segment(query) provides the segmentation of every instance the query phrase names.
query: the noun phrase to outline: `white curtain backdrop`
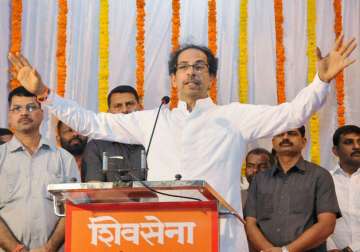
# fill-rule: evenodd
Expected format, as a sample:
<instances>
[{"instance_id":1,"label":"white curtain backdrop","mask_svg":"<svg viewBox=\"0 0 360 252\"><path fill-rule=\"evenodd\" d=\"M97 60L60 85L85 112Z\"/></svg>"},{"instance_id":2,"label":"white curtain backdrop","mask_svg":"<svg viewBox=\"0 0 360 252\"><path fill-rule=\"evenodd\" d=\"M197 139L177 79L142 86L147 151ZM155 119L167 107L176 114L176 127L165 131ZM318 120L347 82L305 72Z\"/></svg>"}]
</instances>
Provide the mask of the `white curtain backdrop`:
<instances>
[{"instance_id":1,"label":"white curtain backdrop","mask_svg":"<svg viewBox=\"0 0 360 252\"><path fill-rule=\"evenodd\" d=\"M76 100L83 107L96 111L98 107L97 90L98 86L99 0L68 0L67 59L68 71L65 97ZM249 104L277 104L276 87L276 77L275 26L273 1L263 0L253 0L248 3L248 62ZM168 56L171 50L171 21L172 9L171 0L147 0L145 10L145 95L144 100L145 108L153 108L159 104L159 98L170 93L170 84L167 67ZM44 81L54 90L57 86L56 67L57 1L39 0L23 0L22 51L40 72ZM109 90L120 84L135 85L136 60L135 56L136 38L136 0L109 0L109 27L110 37L109 60L110 65ZM240 0L217 0L217 32L219 65L218 80L218 103L223 104L238 101L238 60ZM302 0L283 1L286 91L287 100L291 100L307 83L307 2ZM181 0L180 17L181 15L180 42L207 45L208 38L207 15L207 0ZM7 127L7 101L8 65L7 58L10 34L9 20L11 11L10 0L0 0L0 77L0 91L3 99L0 99L0 127ZM336 161L331 153L333 131L337 128L335 87L333 87L325 105L319 113L320 121L321 164L329 169ZM345 90L346 122L360 125L360 48L352 55L359 60L345 71ZM329 51L334 41L334 12L331 0L317 0L317 44L325 55ZM346 38L354 37L360 41L360 0L345 0L343 4L343 27ZM54 135L50 120L46 118L43 129L48 138ZM249 144L249 148L260 145L270 149L271 144L268 138Z\"/></svg>"},{"instance_id":2,"label":"white curtain backdrop","mask_svg":"<svg viewBox=\"0 0 360 252\"><path fill-rule=\"evenodd\" d=\"M9 49L9 40L7 39L10 35L9 33L10 9L9 2L7 1L0 0L0 39L0 55L0 92L1 96L0 103L0 127L7 127L7 113L8 107L7 103L8 83L8 65L7 56Z\"/></svg>"}]
</instances>

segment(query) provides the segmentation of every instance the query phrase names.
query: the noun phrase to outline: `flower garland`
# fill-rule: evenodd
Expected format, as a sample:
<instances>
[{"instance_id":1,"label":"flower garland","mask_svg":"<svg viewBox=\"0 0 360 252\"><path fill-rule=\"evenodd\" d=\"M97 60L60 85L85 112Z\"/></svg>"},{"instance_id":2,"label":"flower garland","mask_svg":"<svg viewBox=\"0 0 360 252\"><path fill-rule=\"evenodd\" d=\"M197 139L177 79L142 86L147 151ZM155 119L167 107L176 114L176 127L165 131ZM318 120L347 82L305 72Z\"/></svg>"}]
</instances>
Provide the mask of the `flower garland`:
<instances>
[{"instance_id":1,"label":"flower garland","mask_svg":"<svg viewBox=\"0 0 360 252\"><path fill-rule=\"evenodd\" d=\"M209 0L208 3L208 45L213 54L216 55L217 51L217 30L216 25L217 27L216 10L216 0ZM215 103L216 103L217 99L217 91L216 78L212 81L210 91L210 96Z\"/></svg>"},{"instance_id":2,"label":"flower garland","mask_svg":"<svg viewBox=\"0 0 360 252\"><path fill-rule=\"evenodd\" d=\"M278 103L282 103L286 101L285 88L285 78L284 69L285 55L285 51L283 43L283 7L282 0L274 0L275 23L276 39L276 69L277 89Z\"/></svg>"},{"instance_id":3,"label":"flower garland","mask_svg":"<svg viewBox=\"0 0 360 252\"><path fill-rule=\"evenodd\" d=\"M21 51L22 33L21 35L22 25L22 0L12 0L11 3L11 36L10 41L11 45L10 48L10 52L15 53L17 53ZM12 79L10 82L10 88L11 90L21 85L20 84L17 80Z\"/></svg>"},{"instance_id":4,"label":"flower garland","mask_svg":"<svg viewBox=\"0 0 360 252\"><path fill-rule=\"evenodd\" d=\"M172 0L172 36L171 40L172 46L172 51L174 51L179 47L180 27L180 4L179 0ZM178 92L177 87L173 86L172 85L171 94L170 107L171 109L176 107L178 103Z\"/></svg>"},{"instance_id":5,"label":"flower garland","mask_svg":"<svg viewBox=\"0 0 360 252\"><path fill-rule=\"evenodd\" d=\"M56 55L57 59L57 94L63 97L65 93L65 84L67 71L66 60L66 37L67 17L68 9L67 0L58 0L58 16L57 25L58 29L57 34L57 51Z\"/></svg>"},{"instance_id":6,"label":"flower garland","mask_svg":"<svg viewBox=\"0 0 360 252\"><path fill-rule=\"evenodd\" d=\"M247 36L248 30L247 32L248 18L248 0L241 0L240 7L240 20L239 43L239 67L238 69L239 87L238 91L239 95L239 101L242 103L248 103L248 78L247 74L248 60Z\"/></svg>"},{"instance_id":7,"label":"flower garland","mask_svg":"<svg viewBox=\"0 0 360 252\"><path fill-rule=\"evenodd\" d=\"M109 11L109 5L108 0L100 0L100 4L99 27L99 73L98 96L99 101L98 108L101 113L107 111L107 96L108 88L109 66L109 15L108 17Z\"/></svg>"},{"instance_id":8,"label":"flower garland","mask_svg":"<svg viewBox=\"0 0 360 252\"><path fill-rule=\"evenodd\" d=\"M336 94L338 107L337 108L338 125L339 127L345 125L346 117L345 119L344 93L344 78L343 71L341 71L336 77ZM337 38L339 37L342 31L342 13L341 15L342 9L341 0L334 0L333 3L334 10L335 14L335 19L334 30Z\"/></svg>"},{"instance_id":9,"label":"flower garland","mask_svg":"<svg viewBox=\"0 0 360 252\"><path fill-rule=\"evenodd\" d=\"M308 38L307 52L308 60L308 78L307 76L308 83L312 83L311 82L316 73L316 60L317 62L316 53L316 0L308 0L307 5L307 16L308 20L307 24ZM319 124L319 118L316 112L311 118L309 124L310 129L311 147L310 154L311 152L311 161L317 164L320 164L320 153Z\"/></svg>"},{"instance_id":10,"label":"flower garland","mask_svg":"<svg viewBox=\"0 0 360 252\"><path fill-rule=\"evenodd\" d=\"M145 31L144 27L145 21L145 1L143 0L136 0L136 23L137 27L136 42L136 88L141 101L141 103L143 103L144 91L144 79L145 59L145 45L144 47Z\"/></svg>"}]
</instances>

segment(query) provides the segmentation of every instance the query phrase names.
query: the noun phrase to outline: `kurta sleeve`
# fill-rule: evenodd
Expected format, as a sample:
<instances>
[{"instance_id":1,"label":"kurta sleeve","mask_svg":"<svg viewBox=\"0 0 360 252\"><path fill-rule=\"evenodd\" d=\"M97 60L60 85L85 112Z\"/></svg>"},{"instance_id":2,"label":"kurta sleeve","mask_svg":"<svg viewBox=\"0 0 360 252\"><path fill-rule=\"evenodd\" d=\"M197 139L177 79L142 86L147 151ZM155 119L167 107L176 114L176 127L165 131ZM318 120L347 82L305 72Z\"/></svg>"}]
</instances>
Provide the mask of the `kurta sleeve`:
<instances>
[{"instance_id":1,"label":"kurta sleeve","mask_svg":"<svg viewBox=\"0 0 360 252\"><path fill-rule=\"evenodd\" d=\"M130 144L145 144L146 140L146 133L151 126L149 126L155 118L155 110L140 111L127 114L97 113L85 109L79 106L76 102L62 98L53 93L51 93L47 101L43 103L49 110L53 114L67 125L81 134L92 138L125 143Z\"/></svg>"},{"instance_id":2,"label":"kurta sleeve","mask_svg":"<svg viewBox=\"0 0 360 252\"><path fill-rule=\"evenodd\" d=\"M321 108L321 106L325 103L327 94L329 93L329 84L322 82L317 75L316 75L312 83L300 91L298 95L290 102L283 103L275 106L263 105L257 105L234 103L230 105L232 114L230 115L236 127L241 133L246 140L252 140L263 137L275 135L290 129L297 128L305 124L312 114Z\"/></svg>"}]
</instances>

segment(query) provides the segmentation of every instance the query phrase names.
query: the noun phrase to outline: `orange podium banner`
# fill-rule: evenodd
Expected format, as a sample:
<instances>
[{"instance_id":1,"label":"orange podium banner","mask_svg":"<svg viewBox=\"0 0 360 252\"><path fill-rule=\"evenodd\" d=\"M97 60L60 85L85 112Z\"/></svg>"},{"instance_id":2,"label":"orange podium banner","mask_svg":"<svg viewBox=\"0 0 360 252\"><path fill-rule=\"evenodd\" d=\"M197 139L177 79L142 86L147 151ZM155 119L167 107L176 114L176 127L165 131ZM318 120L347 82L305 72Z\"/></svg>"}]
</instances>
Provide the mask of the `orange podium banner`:
<instances>
[{"instance_id":1,"label":"orange podium banner","mask_svg":"<svg viewBox=\"0 0 360 252\"><path fill-rule=\"evenodd\" d=\"M146 203L142 202L112 203L103 203L83 204L75 205L69 202L66 203L66 229L65 252L77 252L81 251L92 252L98 251L115 252L173 252L178 251L197 252L201 251L212 252L219 252L218 217L218 207L216 201L203 201L199 202L150 202Z\"/></svg>"}]
</instances>

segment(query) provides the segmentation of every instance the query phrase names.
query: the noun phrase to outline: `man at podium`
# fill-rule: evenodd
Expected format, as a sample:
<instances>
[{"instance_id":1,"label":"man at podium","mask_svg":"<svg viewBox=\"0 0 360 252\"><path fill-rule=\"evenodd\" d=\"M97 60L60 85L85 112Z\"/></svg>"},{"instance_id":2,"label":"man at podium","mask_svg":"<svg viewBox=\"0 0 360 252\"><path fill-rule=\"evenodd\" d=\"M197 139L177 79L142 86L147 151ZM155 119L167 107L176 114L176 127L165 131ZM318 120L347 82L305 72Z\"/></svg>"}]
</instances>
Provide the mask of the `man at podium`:
<instances>
[{"instance_id":1,"label":"man at podium","mask_svg":"<svg viewBox=\"0 0 360 252\"><path fill-rule=\"evenodd\" d=\"M173 110L161 109L147 159L149 169L148 180L173 180L175 174L181 174L184 180L204 179L221 194L237 211L241 213L240 178L239 164L243 161L247 142L259 138L274 135L292 128L298 127L305 123L311 115L323 105L330 88L328 83L339 72L355 61L348 58L356 46L354 39L345 44L341 36L328 56L324 58L318 53L318 73L311 84L302 90L293 101L276 106L256 105L233 103L221 106L213 103L208 94L212 82L216 77L218 61L208 48L196 45L186 45L181 47L171 55L169 62L169 72L172 85L178 88L179 105ZM97 114L82 108L75 102L61 98L47 88L37 73L22 55L9 54L9 59L15 70L12 75L29 91L37 95L50 112L82 134L98 139L102 139L130 144L143 144L147 149L156 116L157 110L146 110L124 115L120 114L101 113ZM220 252L248 251L248 245L243 225L234 217L230 216L220 222Z\"/></svg>"}]
</instances>

